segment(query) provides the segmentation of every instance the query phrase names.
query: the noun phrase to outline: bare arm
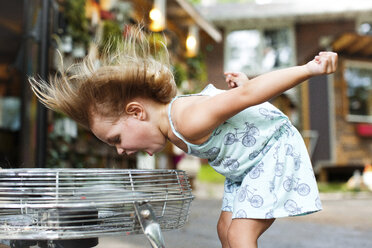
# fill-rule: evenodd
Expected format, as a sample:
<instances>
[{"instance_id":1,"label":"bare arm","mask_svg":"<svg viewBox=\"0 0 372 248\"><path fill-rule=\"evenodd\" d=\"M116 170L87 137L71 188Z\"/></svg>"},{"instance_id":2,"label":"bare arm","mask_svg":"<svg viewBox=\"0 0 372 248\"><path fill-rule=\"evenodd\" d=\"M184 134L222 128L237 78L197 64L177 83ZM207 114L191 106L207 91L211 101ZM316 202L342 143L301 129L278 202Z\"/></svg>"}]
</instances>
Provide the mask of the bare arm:
<instances>
[{"instance_id":1,"label":"bare arm","mask_svg":"<svg viewBox=\"0 0 372 248\"><path fill-rule=\"evenodd\" d=\"M337 64L337 54L332 52L320 52L318 56L315 56L314 60L311 61L304 66L308 71L310 76L308 77L319 75L332 73L336 70ZM230 88L233 88L241 86L249 81L248 77L244 73L240 72L225 72L226 82ZM283 70L271 72L270 73L264 74L254 79L253 81L261 84L265 83L266 79L276 75L283 72ZM279 84L281 83L279 78L277 78L278 81L274 84ZM266 83L271 84L271 81ZM289 78L285 78L286 81ZM290 69L292 68L287 68Z\"/></svg>"},{"instance_id":2,"label":"bare arm","mask_svg":"<svg viewBox=\"0 0 372 248\"><path fill-rule=\"evenodd\" d=\"M305 65L292 67L267 73L250 80L245 77L233 77L229 78L238 86L230 90L212 97L204 98L200 101L185 105L182 111L184 113L177 123L180 123L178 128L185 138L191 140L202 140L209 136L213 130L227 119L247 108L264 102L308 79L313 76L332 73L336 70L337 64L337 54L329 52L322 52L311 61Z\"/></svg>"}]
</instances>

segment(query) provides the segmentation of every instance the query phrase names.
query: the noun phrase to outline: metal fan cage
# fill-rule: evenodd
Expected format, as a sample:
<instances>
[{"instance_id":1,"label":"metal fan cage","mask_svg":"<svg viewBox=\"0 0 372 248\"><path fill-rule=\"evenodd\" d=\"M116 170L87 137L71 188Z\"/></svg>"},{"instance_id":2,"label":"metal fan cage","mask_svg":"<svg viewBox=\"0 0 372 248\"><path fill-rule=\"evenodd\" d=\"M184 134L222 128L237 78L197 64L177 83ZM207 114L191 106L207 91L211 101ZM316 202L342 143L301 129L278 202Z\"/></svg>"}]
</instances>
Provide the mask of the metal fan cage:
<instances>
[{"instance_id":1,"label":"metal fan cage","mask_svg":"<svg viewBox=\"0 0 372 248\"><path fill-rule=\"evenodd\" d=\"M183 227L188 218L190 204L193 199L187 174L183 171L177 170L128 170L106 169L2 169L0 173L0 239L45 240L77 239L119 234L124 235L143 233L136 209L136 204L149 204L162 231Z\"/></svg>"}]
</instances>

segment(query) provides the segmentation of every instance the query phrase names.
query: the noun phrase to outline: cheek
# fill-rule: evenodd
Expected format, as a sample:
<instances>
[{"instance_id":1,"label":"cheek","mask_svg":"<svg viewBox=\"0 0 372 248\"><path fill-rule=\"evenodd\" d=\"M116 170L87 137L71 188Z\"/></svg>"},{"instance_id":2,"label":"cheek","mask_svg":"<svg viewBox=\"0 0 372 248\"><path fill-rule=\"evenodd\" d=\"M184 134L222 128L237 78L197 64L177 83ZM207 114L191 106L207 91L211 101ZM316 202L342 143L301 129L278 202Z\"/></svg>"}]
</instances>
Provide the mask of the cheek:
<instances>
[{"instance_id":1,"label":"cheek","mask_svg":"<svg viewBox=\"0 0 372 248\"><path fill-rule=\"evenodd\" d=\"M131 143L133 146L135 142L135 144L148 146L150 144L160 144L165 143L165 138L159 130L150 123L141 121L132 120L126 123L129 125L127 126L129 131L124 135L124 140L128 141L125 143Z\"/></svg>"},{"instance_id":2,"label":"cheek","mask_svg":"<svg viewBox=\"0 0 372 248\"><path fill-rule=\"evenodd\" d=\"M140 134L139 135L140 139L139 137L138 143L140 143L144 145L145 146L157 146L162 145L165 143L165 139L163 135L161 135L161 133L154 129L150 129L146 130Z\"/></svg>"},{"instance_id":3,"label":"cheek","mask_svg":"<svg viewBox=\"0 0 372 248\"><path fill-rule=\"evenodd\" d=\"M150 141L148 140L151 140L151 135L149 135L148 130L147 130L139 125L132 127L132 129L128 129L129 131L124 134L123 137L123 143L127 143L125 144L127 145L143 144Z\"/></svg>"}]
</instances>

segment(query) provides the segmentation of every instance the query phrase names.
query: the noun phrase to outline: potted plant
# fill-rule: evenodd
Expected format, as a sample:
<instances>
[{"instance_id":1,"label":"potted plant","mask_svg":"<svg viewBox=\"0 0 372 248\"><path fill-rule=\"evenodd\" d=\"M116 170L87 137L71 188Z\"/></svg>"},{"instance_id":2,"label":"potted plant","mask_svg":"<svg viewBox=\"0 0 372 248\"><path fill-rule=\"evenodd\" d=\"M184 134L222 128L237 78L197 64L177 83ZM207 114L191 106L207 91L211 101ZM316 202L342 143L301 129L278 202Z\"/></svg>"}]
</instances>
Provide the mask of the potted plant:
<instances>
[{"instance_id":1,"label":"potted plant","mask_svg":"<svg viewBox=\"0 0 372 248\"><path fill-rule=\"evenodd\" d=\"M67 24L66 34L71 37L73 45L72 53L74 57L83 57L85 54L86 48L89 42L90 37L89 32L89 23L86 17L85 7L86 1L84 0L65 0L64 5L64 13Z\"/></svg>"}]
</instances>

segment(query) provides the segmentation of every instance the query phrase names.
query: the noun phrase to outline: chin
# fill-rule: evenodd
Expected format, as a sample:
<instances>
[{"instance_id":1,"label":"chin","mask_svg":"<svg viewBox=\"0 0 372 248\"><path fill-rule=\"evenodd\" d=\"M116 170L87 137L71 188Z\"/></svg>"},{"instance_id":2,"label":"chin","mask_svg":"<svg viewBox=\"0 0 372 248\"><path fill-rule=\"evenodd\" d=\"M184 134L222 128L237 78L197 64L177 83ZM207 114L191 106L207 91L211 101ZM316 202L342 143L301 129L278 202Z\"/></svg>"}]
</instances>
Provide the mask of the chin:
<instances>
[{"instance_id":1,"label":"chin","mask_svg":"<svg viewBox=\"0 0 372 248\"><path fill-rule=\"evenodd\" d=\"M161 146L160 146L155 149L154 148L153 154L155 154L163 151L165 147L165 145ZM152 152L151 150L150 152Z\"/></svg>"}]
</instances>

